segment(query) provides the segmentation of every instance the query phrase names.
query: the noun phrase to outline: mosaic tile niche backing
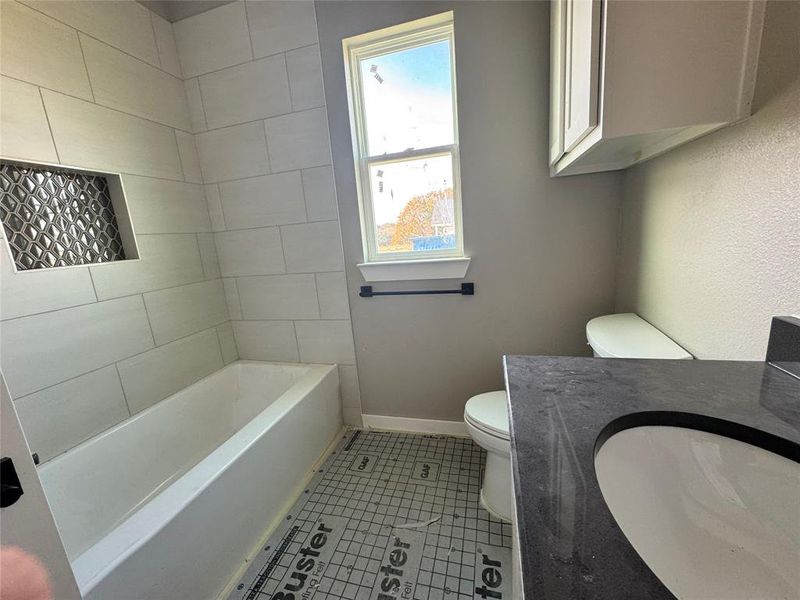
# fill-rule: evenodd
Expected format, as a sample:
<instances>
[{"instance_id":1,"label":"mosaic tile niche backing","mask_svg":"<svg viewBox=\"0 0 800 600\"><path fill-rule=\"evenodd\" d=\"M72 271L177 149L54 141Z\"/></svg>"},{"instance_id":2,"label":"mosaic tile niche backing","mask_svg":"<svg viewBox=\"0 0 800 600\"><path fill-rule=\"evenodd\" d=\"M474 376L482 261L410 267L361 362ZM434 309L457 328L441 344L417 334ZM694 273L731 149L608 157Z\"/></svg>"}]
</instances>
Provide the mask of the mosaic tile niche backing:
<instances>
[{"instance_id":1,"label":"mosaic tile niche backing","mask_svg":"<svg viewBox=\"0 0 800 600\"><path fill-rule=\"evenodd\" d=\"M369 431L349 431L289 513L283 525L269 538L227 600L512 600L511 526L493 517L478 504L485 453L469 439Z\"/></svg>"},{"instance_id":2,"label":"mosaic tile niche backing","mask_svg":"<svg viewBox=\"0 0 800 600\"><path fill-rule=\"evenodd\" d=\"M125 254L107 180L104 176L45 167L0 163L0 218L17 271L125 260Z\"/></svg>"}]
</instances>

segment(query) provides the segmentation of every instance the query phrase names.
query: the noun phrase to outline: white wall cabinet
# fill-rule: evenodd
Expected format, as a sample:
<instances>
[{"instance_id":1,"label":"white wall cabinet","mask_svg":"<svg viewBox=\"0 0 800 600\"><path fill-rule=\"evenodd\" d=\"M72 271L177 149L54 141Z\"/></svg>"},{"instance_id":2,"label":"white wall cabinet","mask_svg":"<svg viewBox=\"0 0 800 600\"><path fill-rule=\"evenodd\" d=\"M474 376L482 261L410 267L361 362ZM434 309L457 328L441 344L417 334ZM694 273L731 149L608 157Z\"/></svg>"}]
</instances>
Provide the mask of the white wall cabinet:
<instances>
[{"instance_id":1,"label":"white wall cabinet","mask_svg":"<svg viewBox=\"0 0 800 600\"><path fill-rule=\"evenodd\" d=\"M550 165L553 176L622 169L655 156L688 141L750 115L764 11L764 0L662 0L655 2L640 0L551 0L551 88Z\"/></svg>"}]
</instances>

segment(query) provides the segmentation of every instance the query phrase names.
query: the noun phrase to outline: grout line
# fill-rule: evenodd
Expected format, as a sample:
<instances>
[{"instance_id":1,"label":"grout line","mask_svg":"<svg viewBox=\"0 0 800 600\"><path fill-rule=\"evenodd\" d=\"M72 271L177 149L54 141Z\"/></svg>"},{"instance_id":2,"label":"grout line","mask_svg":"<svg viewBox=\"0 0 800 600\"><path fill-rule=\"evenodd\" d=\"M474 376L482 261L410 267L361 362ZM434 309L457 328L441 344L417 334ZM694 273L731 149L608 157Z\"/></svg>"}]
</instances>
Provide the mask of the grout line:
<instances>
[{"instance_id":1,"label":"grout line","mask_svg":"<svg viewBox=\"0 0 800 600\"><path fill-rule=\"evenodd\" d=\"M180 284L145 290L119 296L115 296L88 302L70 305L48 310L25 314L1 320L0 323L8 323L20 320L63 311L90 306L96 304L116 301L137 296L182 288L201 284L219 279L232 279L252 277L266 277L288 275L309 275L331 273L343 273L343 269L328 271L310 271L271 273L267 273L237 276L221 276L217 278L201 279ZM197 235L193 233L183 233L181 234L141 234L145 235L180 235L184 236ZM90 266L78 265L89 270ZM93 290L95 286L92 280Z\"/></svg>"},{"instance_id":2,"label":"grout line","mask_svg":"<svg viewBox=\"0 0 800 600\"><path fill-rule=\"evenodd\" d=\"M304 362L301 355L300 350L299 338L297 333L296 322L295 320L291 320L292 326L294 333L295 340L297 352L297 358L298 362L302 363Z\"/></svg>"},{"instance_id":3,"label":"grout line","mask_svg":"<svg viewBox=\"0 0 800 600\"><path fill-rule=\"evenodd\" d=\"M318 277L317 279L318 274L314 273L313 277L317 302L318 319L321 320L323 319L322 312L322 306L319 293Z\"/></svg>"},{"instance_id":4,"label":"grout line","mask_svg":"<svg viewBox=\"0 0 800 600\"><path fill-rule=\"evenodd\" d=\"M154 13L148 9L149 16L149 20L151 25L151 29L153 36L154 45L156 53L156 58L158 62L157 68L165 72L167 71L163 68L163 64L161 60L161 53L158 42L158 37L156 33L154 21Z\"/></svg>"},{"instance_id":5,"label":"grout line","mask_svg":"<svg viewBox=\"0 0 800 600\"><path fill-rule=\"evenodd\" d=\"M289 173L297 171L300 171L326 167L332 167L331 163L324 163L322 164L318 164L310 165L289 169L256 174L232 179L225 179L207 183L210 185L213 183L220 184L236 182L248 179L254 179L260 177Z\"/></svg>"},{"instance_id":6,"label":"grout line","mask_svg":"<svg viewBox=\"0 0 800 600\"><path fill-rule=\"evenodd\" d=\"M115 364L116 363L109 363L101 366L73 376L53 384L51 384L13 399L14 402L28 398L28 397L62 384L66 383L87 375L97 372Z\"/></svg>"},{"instance_id":7,"label":"grout line","mask_svg":"<svg viewBox=\"0 0 800 600\"><path fill-rule=\"evenodd\" d=\"M87 303L78 306L84 306L92 304L99 303L100 302L98 292L97 294L96 286L94 281L92 272L91 267L87 266L87 269L95 298L95 302L91 303ZM56 311L51 311L54 312Z\"/></svg>"},{"instance_id":8,"label":"grout line","mask_svg":"<svg viewBox=\"0 0 800 600\"><path fill-rule=\"evenodd\" d=\"M80 33L77 29L76 31L76 35L78 39L78 43L82 58L84 67L88 82L93 103L97 104L97 102L92 83L92 78L86 60Z\"/></svg>"},{"instance_id":9,"label":"grout line","mask_svg":"<svg viewBox=\"0 0 800 600\"><path fill-rule=\"evenodd\" d=\"M248 32L248 37L251 55L251 61L255 60L255 54L254 47L250 25L249 20L248 7L248 3L244 1L244 6L246 27Z\"/></svg>"},{"instance_id":10,"label":"grout line","mask_svg":"<svg viewBox=\"0 0 800 600\"><path fill-rule=\"evenodd\" d=\"M238 284L238 277L233 277L233 284L236 292L236 296L239 307L239 313L242 318L237 320L244 320L244 313L241 300L241 295L239 291Z\"/></svg>"},{"instance_id":11,"label":"grout line","mask_svg":"<svg viewBox=\"0 0 800 600\"><path fill-rule=\"evenodd\" d=\"M210 130L208 126L208 119L204 101L203 99L202 84L201 86L200 75L193 78L197 80L197 86L200 102L205 128L202 132L198 132L194 135L196 135L200 133L204 133ZM188 103L188 96L187 98L187 105Z\"/></svg>"},{"instance_id":12,"label":"grout line","mask_svg":"<svg viewBox=\"0 0 800 600\"><path fill-rule=\"evenodd\" d=\"M154 119L137 114L127 112L123 110L104 104L93 99L89 100L83 97L45 86L23 79L9 75L3 74L4 77L30 85L35 85L42 89L65 97L74 99L94 106L100 108L148 122L165 128L177 130L190 135L194 135L190 130L166 123L154 120Z\"/></svg>"},{"instance_id":13,"label":"grout line","mask_svg":"<svg viewBox=\"0 0 800 600\"><path fill-rule=\"evenodd\" d=\"M148 311L146 302L144 298L144 293L140 294L140 295L145 312L146 318L150 332L153 343L154 348L159 346L158 345L155 340L153 328L150 318L149 311Z\"/></svg>"},{"instance_id":14,"label":"grout line","mask_svg":"<svg viewBox=\"0 0 800 600\"><path fill-rule=\"evenodd\" d=\"M177 131L173 129L173 135L176 145L176 149L180 170L183 175L183 181L188 182L186 178L186 173L184 168L180 150L180 144L177 137Z\"/></svg>"},{"instance_id":15,"label":"grout line","mask_svg":"<svg viewBox=\"0 0 800 600\"><path fill-rule=\"evenodd\" d=\"M198 132L198 135L222 130L234 127L239 126L257 123L288 116L297 115L326 108L324 102L322 105L313 107L305 108L298 110L292 110L285 112L277 113L245 121L231 123L212 128L208 128L202 132Z\"/></svg>"},{"instance_id":16,"label":"grout line","mask_svg":"<svg viewBox=\"0 0 800 600\"><path fill-rule=\"evenodd\" d=\"M277 52L258 57L254 56L253 58L215 69L210 71L194 74L185 78L186 79L197 78L218 73L224 70L242 66L252 62L260 61L265 59L272 58L285 53L297 50L308 48L312 46L317 46L320 44L316 43L306 44L301 46L283 49Z\"/></svg>"},{"instance_id":17,"label":"grout line","mask_svg":"<svg viewBox=\"0 0 800 600\"><path fill-rule=\"evenodd\" d=\"M273 166L272 168L273 161L271 156L269 138L268 139L266 120L261 120L261 128L263 132L265 144L265 148L267 157L267 162L268 174L273 174Z\"/></svg>"},{"instance_id":18,"label":"grout line","mask_svg":"<svg viewBox=\"0 0 800 600\"><path fill-rule=\"evenodd\" d=\"M120 383L120 387L122 391L124 400L128 411L129 416L133 416L133 413L130 407L124 385L123 385L118 363L113 363Z\"/></svg>"},{"instance_id":19,"label":"grout line","mask_svg":"<svg viewBox=\"0 0 800 600\"><path fill-rule=\"evenodd\" d=\"M44 100L42 93L41 87L36 86L40 100L43 112L44 112L46 120L51 137L51 139L58 163L61 163L61 160L56 141L50 120Z\"/></svg>"},{"instance_id":20,"label":"grout line","mask_svg":"<svg viewBox=\"0 0 800 600\"><path fill-rule=\"evenodd\" d=\"M168 75L176 77L172 74L160 67L160 58L156 41L156 55L159 65L151 63L131 53L126 50L113 45L103 40L88 32L67 23L35 7L35 3L23 0L21 3L29 9L39 13L50 19L59 23L77 32L79 32L94 40L102 43L120 52Z\"/></svg>"},{"instance_id":21,"label":"grout line","mask_svg":"<svg viewBox=\"0 0 800 600\"><path fill-rule=\"evenodd\" d=\"M290 105L291 111L295 113L295 103L292 91L291 79L289 74L288 67L287 53L283 51L283 62L285 70L287 85L289 93Z\"/></svg>"},{"instance_id":22,"label":"grout line","mask_svg":"<svg viewBox=\"0 0 800 600\"><path fill-rule=\"evenodd\" d=\"M282 252L283 264L283 268L285 274L287 271L287 267L285 251L282 232L282 227L278 226L279 239Z\"/></svg>"},{"instance_id":23,"label":"grout line","mask_svg":"<svg viewBox=\"0 0 800 600\"><path fill-rule=\"evenodd\" d=\"M303 201L305 218L305 222L308 223L309 221L309 215L307 202L307 198L304 179L303 174L303 169L299 169L300 176L301 190L303 197Z\"/></svg>"},{"instance_id":24,"label":"grout line","mask_svg":"<svg viewBox=\"0 0 800 600\"><path fill-rule=\"evenodd\" d=\"M222 344L218 329L219 325L214 327L215 334L217 341L221 360L223 367L226 365L225 360Z\"/></svg>"},{"instance_id":25,"label":"grout line","mask_svg":"<svg viewBox=\"0 0 800 600\"><path fill-rule=\"evenodd\" d=\"M200 233L195 233L195 240L200 261L201 265L201 270L203 274L203 280L209 280L208 275L206 271L205 262L203 259L203 253L201 248L200 239L199 237Z\"/></svg>"}]
</instances>

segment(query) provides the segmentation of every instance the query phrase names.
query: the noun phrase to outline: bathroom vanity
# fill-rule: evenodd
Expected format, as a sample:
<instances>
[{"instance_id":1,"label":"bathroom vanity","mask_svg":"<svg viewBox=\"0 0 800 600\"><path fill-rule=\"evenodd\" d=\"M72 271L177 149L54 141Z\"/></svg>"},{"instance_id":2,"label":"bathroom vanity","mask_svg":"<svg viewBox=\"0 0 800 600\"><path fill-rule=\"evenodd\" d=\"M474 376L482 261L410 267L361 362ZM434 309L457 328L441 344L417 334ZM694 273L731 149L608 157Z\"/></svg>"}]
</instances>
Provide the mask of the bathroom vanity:
<instances>
[{"instance_id":1,"label":"bathroom vanity","mask_svg":"<svg viewBox=\"0 0 800 600\"><path fill-rule=\"evenodd\" d=\"M509 398L513 475L521 587L525 597L551 600L692 597L692 593L675 590L674 579L691 580L694 575L739 579L741 588L800 591L800 578L776 558L771 539L735 533L737 528L756 527L766 518L758 505L763 497L800 499L800 379L768 362L651 360L507 356L504 361ZM645 439L640 447L628 440L625 452L617 454L617 465L601 467L604 444L620 433L657 431L689 432L689 439L652 456L653 439ZM790 558L800 520L797 503L789 503L785 511L772 505L772 531L788 539ZM663 482L670 475L655 463L672 455L691 459L678 462L697 466L700 475L689 483L678 480L667 488ZM732 539L743 543L726 550L731 556L718 555L698 545L682 547L684 528L705 528L707 537L723 546ZM681 574L673 561L654 566L652 557L677 544L685 560ZM683 484L685 520L678 509L669 515L660 498L679 495ZM739 511L740 519L715 519L712 494L715 490L723 509ZM632 517L623 513L645 495L654 500ZM612 480L620 469L638 465L638 478ZM731 569L735 564L755 565L749 574ZM763 471L740 476L738 465ZM739 462L731 459L738 451L751 458ZM732 562L739 549L747 559ZM616 505L608 496L609 489L616 490ZM800 320L789 319L789 324L800 329ZM762 545L760 551L749 546L754 540ZM736 486L746 478L745 491ZM774 581L765 584L768 572ZM707 483L711 493L700 490ZM646 468L653 459L652 474Z\"/></svg>"}]
</instances>

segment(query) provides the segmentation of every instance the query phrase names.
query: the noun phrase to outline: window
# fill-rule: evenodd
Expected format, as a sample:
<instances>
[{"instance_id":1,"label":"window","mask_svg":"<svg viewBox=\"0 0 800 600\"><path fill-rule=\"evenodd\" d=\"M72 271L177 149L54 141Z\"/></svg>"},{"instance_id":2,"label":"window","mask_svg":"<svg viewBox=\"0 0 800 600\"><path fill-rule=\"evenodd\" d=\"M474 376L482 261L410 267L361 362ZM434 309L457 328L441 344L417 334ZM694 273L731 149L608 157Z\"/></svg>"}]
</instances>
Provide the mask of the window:
<instances>
[{"instance_id":1,"label":"window","mask_svg":"<svg viewBox=\"0 0 800 600\"><path fill-rule=\"evenodd\" d=\"M365 265L456 259L464 263L458 148L454 51L453 13L449 12L417 21L343 40L348 83L350 114ZM368 280L403 278L428 278L423 276L368 278Z\"/></svg>"}]
</instances>

